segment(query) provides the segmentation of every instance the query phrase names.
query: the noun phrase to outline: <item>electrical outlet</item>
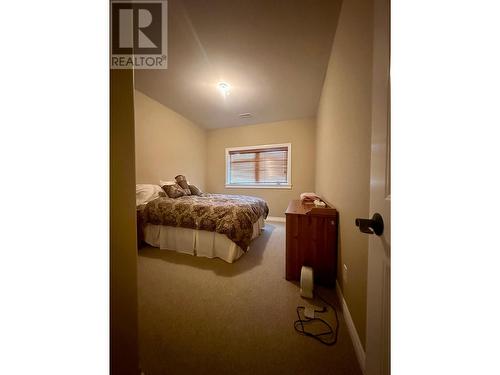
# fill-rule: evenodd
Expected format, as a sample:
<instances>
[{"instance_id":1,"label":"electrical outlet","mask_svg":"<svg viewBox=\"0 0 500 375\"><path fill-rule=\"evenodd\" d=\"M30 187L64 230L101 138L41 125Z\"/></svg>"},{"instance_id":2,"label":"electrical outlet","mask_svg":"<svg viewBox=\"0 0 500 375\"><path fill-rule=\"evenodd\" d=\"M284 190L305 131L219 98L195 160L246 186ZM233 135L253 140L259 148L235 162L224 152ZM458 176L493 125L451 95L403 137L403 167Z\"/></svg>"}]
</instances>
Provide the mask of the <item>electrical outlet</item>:
<instances>
[{"instance_id":1,"label":"electrical outlet","mask_svg":"<svg viewBox=\"0 0 500 375\"><path fill-rule=\"evenodd\" d=\"M345 284L347 284L348 280L348 268L346 264L343 264L342 275L344 285Z\"/></svg>"}]
</instances>

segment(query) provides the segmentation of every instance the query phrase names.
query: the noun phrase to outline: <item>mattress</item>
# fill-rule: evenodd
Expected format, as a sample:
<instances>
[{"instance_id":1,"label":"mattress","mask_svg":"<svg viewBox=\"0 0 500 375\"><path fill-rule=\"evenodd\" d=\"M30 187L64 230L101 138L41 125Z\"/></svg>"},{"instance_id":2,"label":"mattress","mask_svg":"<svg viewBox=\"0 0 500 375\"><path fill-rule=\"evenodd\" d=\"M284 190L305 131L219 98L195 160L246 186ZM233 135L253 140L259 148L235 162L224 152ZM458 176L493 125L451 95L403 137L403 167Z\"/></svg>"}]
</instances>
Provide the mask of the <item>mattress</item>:
<instances>
[{"instance_id":1,"label":"mattress","mask_svg":"<svg viewBox=\"0 0 500 375\"><path fill-rule=\"evenodd\" d=\"M229 263L232 263L242 256L248 249L243 249L225 235L215 232L189 228L158 225L147 223L143 228L144 241L150 245L165 250L169 250L201 257L214 258L219 258ZM265 224L264 216L261 216L253 225L253 229L252 240L257 237L263 229Z\"/></svg>"}]
</instances>

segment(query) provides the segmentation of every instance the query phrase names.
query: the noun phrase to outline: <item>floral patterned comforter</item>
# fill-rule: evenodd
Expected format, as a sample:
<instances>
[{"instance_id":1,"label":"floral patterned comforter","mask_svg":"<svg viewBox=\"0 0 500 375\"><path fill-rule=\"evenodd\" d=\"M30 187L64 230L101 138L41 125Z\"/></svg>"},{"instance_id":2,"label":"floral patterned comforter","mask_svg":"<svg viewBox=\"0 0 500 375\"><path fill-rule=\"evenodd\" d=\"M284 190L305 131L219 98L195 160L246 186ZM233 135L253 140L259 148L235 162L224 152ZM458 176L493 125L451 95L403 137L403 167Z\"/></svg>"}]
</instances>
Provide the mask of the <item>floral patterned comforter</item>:
<instances>
[{"instance_id":1,"label":"floral patterned comforter","mask_svg":"<svg viewBox=\"0 0 500 375\"><path fill-rule=\"evenodd\" d=\"M269 210L266 202L259 198L239 195L205 194L199 196L193 195L176 198L160 197L139 208L139 218L142 225L149 224L172 226L212 231L225 235L239 246L243 251L247 251L253 235L253 225L262 216L267 217Z\"/></svg>"}]
</instances>

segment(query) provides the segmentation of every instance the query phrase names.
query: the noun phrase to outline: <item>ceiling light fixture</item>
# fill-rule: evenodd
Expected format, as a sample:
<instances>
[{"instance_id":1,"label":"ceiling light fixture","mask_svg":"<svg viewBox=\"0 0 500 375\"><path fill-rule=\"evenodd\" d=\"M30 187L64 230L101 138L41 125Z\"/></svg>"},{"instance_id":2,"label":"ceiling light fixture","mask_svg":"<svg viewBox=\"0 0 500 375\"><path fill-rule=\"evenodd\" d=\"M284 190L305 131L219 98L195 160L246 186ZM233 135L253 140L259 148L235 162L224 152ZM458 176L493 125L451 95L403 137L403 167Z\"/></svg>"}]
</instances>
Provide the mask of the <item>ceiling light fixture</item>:
<instances>
[{"instance_id":1,"label":"ceiling light fixture","mask_svg":"<svg viewBox=\"0 0 500 375\"><path fill-rule=\"evenodd\" d=\"M230 91L231 88L229 84L225 82L219 82L217 85L218 90L222 93L223 96L225 96L229 95Z\"/></svg>"}]
</instances>

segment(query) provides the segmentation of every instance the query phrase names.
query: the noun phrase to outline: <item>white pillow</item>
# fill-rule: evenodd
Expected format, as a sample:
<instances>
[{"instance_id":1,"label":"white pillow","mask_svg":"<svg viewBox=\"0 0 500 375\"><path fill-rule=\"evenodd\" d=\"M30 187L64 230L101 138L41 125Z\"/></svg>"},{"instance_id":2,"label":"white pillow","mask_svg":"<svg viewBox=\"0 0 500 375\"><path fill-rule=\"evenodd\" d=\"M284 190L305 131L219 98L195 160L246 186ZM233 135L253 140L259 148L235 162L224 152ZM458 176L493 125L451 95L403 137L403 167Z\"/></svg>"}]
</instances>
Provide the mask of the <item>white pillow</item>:
<instances>
[{"instance_id":1,"label":"white pillow","mask_svg":"<svg viewBox=\"0 0 500 375\"><path fill-rule=\"evenodd\" d=\"M166 185L174 185L178 183L175 181L166 181L160 180L160 187L162 187Z\"/></svg>"},{"instance_id":2,"label":"white pillow","mask_svg":"<svg viewBox=\"0 0 500 375\"><path fill-rule=\"evenodd\" d=\"M147 203L161 196L165 196L163 189L159 185L149 184L136 184L136 206L142 205Z\"/></svg>"},{"instance_id":3,"label":"white pillow","mask_svg":"<svg viewBox=\"0 0 500 375\"><path fill-rule=\"evenodd\" d=\"M160 180L160 186L162 187L166 185L175 185L178 183L174 180L175 181L166 181ZM188 185L190 184L189 180L188 182L187 180Z\"/></svg>"}]
</instances>

